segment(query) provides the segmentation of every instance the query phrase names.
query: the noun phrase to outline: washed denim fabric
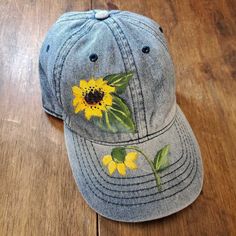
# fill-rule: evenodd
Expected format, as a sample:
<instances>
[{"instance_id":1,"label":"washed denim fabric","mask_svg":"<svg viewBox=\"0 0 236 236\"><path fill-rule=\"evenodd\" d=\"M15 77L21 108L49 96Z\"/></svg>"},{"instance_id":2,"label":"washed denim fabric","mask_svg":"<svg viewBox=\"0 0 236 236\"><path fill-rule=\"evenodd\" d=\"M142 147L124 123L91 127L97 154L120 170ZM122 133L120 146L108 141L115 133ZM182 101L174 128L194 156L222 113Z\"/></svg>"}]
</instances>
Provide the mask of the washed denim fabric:
<instances>
[{"instance_id":1,"label":"washed denim fabric","mask_svg":"<svg viewBox=\"0 0 236 236\"><path fill-rule=\"evenodd\" d=\"M110 219L129 222L135 222L151 220L163 217L179 211L193 202L201 191L203 179L201 156L197 142L191 129L185 117L176 103L174 69L168 50L166 41L160 25L148 18L131 12L115 10L109 11L109 16L98 20L95 15L98 10L84 12L72 12L63 14L50 29L41 48L39 63L39 67L43 106L46 112L63 120L65 128L65 137L70 163L76 183L85 200L96 212ZM72 102L74 97L71 88L82 80L86 80L92 77L99 78L107 75L131 71L133 75L125 92L121 96L127 103L131 111L137 129L136 133L111 133L103 131L87 120L81 113L75 114ZM110 177L100 160L103 156L110 153L113 147L123 145L136 145L153 158L156 151L166 144L171 146L169 159L170 165L161 172L162 189L158 190L150 167L143 158L138 158L137 163L140 168L135 171L127 171L127 176L121 176L116 173ZM98 58L94 63L90 59L90 54L97 54ZM145 47L151 48L148 53L143 52Z\"/></svg>"}]
</instances>

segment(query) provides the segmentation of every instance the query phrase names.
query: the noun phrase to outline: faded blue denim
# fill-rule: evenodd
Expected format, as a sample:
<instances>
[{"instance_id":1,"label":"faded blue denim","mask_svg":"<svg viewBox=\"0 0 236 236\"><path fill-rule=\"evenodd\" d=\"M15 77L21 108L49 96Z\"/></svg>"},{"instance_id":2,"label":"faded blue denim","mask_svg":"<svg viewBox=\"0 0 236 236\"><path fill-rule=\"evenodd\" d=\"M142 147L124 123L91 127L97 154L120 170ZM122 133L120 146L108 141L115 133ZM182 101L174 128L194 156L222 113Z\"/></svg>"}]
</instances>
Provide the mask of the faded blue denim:
<instances>
[{"instance_id":1,"label":"faded blue denim","mask_svg":"<svg viewBox=\"0 0 236 236\"><path fill-rule=\"evenodd\" d=\"M85 12L74 12L66 13L59 18L49 31L42 46L40 54L39 67L43 106L46 112L63 120L65 125L65 136L69 159L75 179L81 193L89 205L101 215L116 220L134 222L156 219L169 215L182 209L192 203L200 193L202 187L203 175L200 150L193 133L185 117L176 103L174 70L172 62L162 30L158 24L149 18L131 12L114 10L109 12L110 16L103 20L95 19L96 10ZM73 96L71 88L75 85L79 85L79 81L93 77L103 77L107 75L130 71L134 73L126 92L122 95L132 112L137 128L137 133L109 133L102 131L84 118L82 114L75 114L72 104ZM167 144L171 144L170 167L163 171L163 188L161 192L154 187L154 178L150 169L140 157L138 163L141 168L134 172L128 173L127 177L109 176L101 164L101 157L109 153L113 146L126 144L139 146L153 157L157 149ZM90 61L89 56L94 53L98 54L98 59L95 63ZM146 46L150 47L150 53L143 53L142 48Z\"/></svg>"}]
</instances>

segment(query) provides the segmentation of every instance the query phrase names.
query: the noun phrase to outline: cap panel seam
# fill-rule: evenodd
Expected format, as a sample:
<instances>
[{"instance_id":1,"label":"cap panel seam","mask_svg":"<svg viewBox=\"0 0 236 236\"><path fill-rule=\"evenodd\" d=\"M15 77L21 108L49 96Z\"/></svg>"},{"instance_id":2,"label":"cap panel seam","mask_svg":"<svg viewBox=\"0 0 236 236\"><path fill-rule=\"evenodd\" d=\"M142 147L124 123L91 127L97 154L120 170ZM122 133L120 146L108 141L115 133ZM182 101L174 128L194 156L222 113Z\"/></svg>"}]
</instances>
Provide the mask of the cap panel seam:
<instances>
[{"instance_id":1,"label":"cap panel seam","mask_svg":"<svg viewBox=\"0 0 236 236\"><path fill-rule=\"evenodd\" d=\"M62 106L64 109L61 97L61 92L60 94L61 88L61 75L64 65L65 60L67 57L72 47L73 47L77 40L78 40L89 32L95 23L90 21L87 21L78 29L66 40L60 49L60 50L58 53L55 63L53 71L53 79L55 88L56 96L58 101ZM76 38L75 42L73 42L74 37L78 35L76 34L79 34L79 38ZM86 27L90 22L90 25L87 29Z\"/></svg>"},{"instance_id":2,"label":"cap panel seam","mask_svg":"<svg viewBox=\"0 0 236 236\"><path fill-rule=\"evenodd\" d=\"M168 50L167 44L165 39L163 40L161 36L159 34L155 28L140 20L138 20L132 16L124 15L122 13L122 17L123 17L130 20L129 23L133 23L133 25L135 21L136 22L139 24L135 25L143 29L144 29L153 34L151 31L153 31L158 40L161 42L164 47ZM145 26L149 29L146 29L142 27L139 26L141 25ZM164 33L161 33L163 36L164 39Z\"/></svg>"},{"instance_id":3,"label":"cap panel seam","mask_svg":"<svg viewBox=\"0 0 236 236\"><path fill-rule=\"evenodd\" d=\"M146 26L147 27L148 27L147 25L141 22L139 22L133 19L126 21L127 22L137 27L138 28L142 29L153 35L161 44L166 50L168 53L168 48L166 44L164 44L166 43L162 41L156 31L152 30L153 31L148 30L151 28L148 29L140 26L142 25L142 24ZM139 25L133 22L131 21L135 21L139 23ZM128 19L130 18L126 17L124 17Z\"/></svg>"},{"instance_id":4,"label":"cap panel seam","mask_svg":"<svg viewBox=\"0 0 236 236\"><path fill-rule=\"evenodd\" d=\"M123 36L125 43L126 41L127 47L126 45L127 51L129 50L131 55L131 59L137 75L137 79L136 80L134 80L138 82L138 86L136 86L137 98L139 108L141 105L141 109L139 109L139 113L141 116L141 113L143 117L140 117L141 128L140 132L141 131L142 136L144 136L148 134L148 130L146 116L146 111L144 102L144 98L143 93L141 87L142 89L141 83L134 56L130 45L127 38L126 37L121 27L118 23L117 20L120 21L117 19L111 18L112 21L113 19L113 24L116 25L117 29L121 32L118 32ZM144 122L146 131L142 130L142 122ZM140 94L142 99L139 99L139 96ZM141 111L143 111L143 115L142 113Z\"/></svg>"},{"instance_id":5,"label":"cap panel seam","mask_svg":"<svg viewBox=\"0 0 236 236\"><path fill-rule=\"evenodd\" d=\"M59 89L57 88L57 84L60 82L56 81L59 79L57 74L60 69L58 64L60 59L60 57L64 48L66 47L66 45L71 38L76 34L79 32L81 32L81 28L84 29L85 27L89 22L87 21L86 20L79 30L77 29L68 37L61 47L58 53L54 64L53 71L53 76L52 80L55 91L56 99L58 100L59 104L61 104L62 105L60 97L60 95L58 95L58 91Z\"/></svg>"},{"instance_id":6,"label":"cap panel seam","mask_svg":"<svg viewBox=\"0 0 236 236\"><path fill-rule=\"evenodd\" d=\"M106 21L103 21L110 30L113 35L116 42L120 50L120 52L122 56L124 66L126 70L126 72L128 72L127 65L125 62L127 60L128 63L131 68L131 66L129 62L128 55L127 57L128 52L126 50L124 45L123 44L122 39L121 39L119 34L116 35L119 37L121 43L119 43L114 33L109 24L106 23ZM132 102L134 115L136 124L138 122L138 118L136 109L138 109L135 105L134 99L136 99L133 96L132 90L129 82L128 86ZM127 58L128 59L125 59L123 53L122 54L123 49L126 54ZM139 139L139 132L137 132L138 137ZM135 91L135 88L134 89Z\"/></svg>"}]
</instances>

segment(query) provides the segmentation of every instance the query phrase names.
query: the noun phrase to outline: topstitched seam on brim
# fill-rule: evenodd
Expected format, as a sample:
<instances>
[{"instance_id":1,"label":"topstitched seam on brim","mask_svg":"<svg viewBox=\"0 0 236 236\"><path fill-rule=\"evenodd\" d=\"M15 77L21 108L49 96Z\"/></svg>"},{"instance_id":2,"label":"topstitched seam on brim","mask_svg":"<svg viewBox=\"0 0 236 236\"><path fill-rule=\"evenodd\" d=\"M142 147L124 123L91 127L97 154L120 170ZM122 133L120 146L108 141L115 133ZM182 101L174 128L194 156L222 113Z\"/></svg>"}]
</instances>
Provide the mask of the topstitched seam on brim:
<instances>
[{"instance_id":1,"label":"topstitched seam on brim","mask_svg":"<svg viewBox=\"0 0 236 236\"><path fill-rule=\"evenodd\" d=\"M150 173L148 174L142 175L138 177L139 176L129 177L112 177L110 178L119 179L133 179L141 177L144 177L152 175L152 173ZM89 141L92 147L94 153L98 162L99 162L100 167L101 167L101 163L99 161L99 157L98 157L94 147L93 143ZM174 165L181 160L183 156L183 151L182 153L180 158L179 158L174 162L170 164L168 168ZM168 176L169 174L168 172L166 175L165 173L162 177ZM87 142L84 138L86 147L88 149L87 143L85 142ZM179 133L178 129L176 128L177 133ZM111 177L109 176L111 175L109 175L105 172L107 176ZM181 168L184 163L180 166ZM88 153L92 156L90 152ZM181 137L180 134L179 137ZM181 149L183 150L183 148ZM173 171L175 171L174 169Z\"/></svg>"},{"instance_id":2,"label":"topstitched seam on brim","mask_svg":"<svg viewBox=\"0 0 236 236\"><path fill-rule=\"evenodd\" d=\"M156 201L158 200L162 200L166 198L170 197L176 194L181 191L182 191L190 185L194 179L197 172L197 163L196 164L196 171L193 177L193 178L187 186L185 186L185 188L177 192L176 193L169 196L167 196L161 199L156 199L151 201L151 202ZM92 190L90 186L87 182L86 179L84 179L86 183L90 189L94 194L96 196L106 202L109 203L117 205L123 205L125 204L115 203L113 201L113 203L101 198L102 197L100 197ZM137 204L134 205L138 206L136 205L141 205L145 204L150 203L150 200L149 202L145 202ZM79 160L78 158L78 154L76 149L76 145L75 147L74 145L77 157L78 161ZM73 135L73 141L75 146L75 142L73 134L72 137ZM187 179L192 172L190 172L188 176L185 178ZM194 151L196 155L196 151L194 147L193 151L194 149ZM194 159L196 159L196 163L197 162L197 158ZM81 168L82 173L83 171ZM85 175L83 173L81 174ZM189 134L188 136L190 137ZM135 204L130 204L133 205ZM105 194L104 192L103 194ZM126 203L125 205L127 205ZM173 186L172 187L173 189Z\"/></svg>"},{"instance_id":3,"label":"topstitched seam on brim","mask_svg":"<svg viewBox=\"0 0 236 236\"><path fill-rule=\"evenodd\" d=\"M97 181L97 183L101 184L103 188L104 188L110 191L115 192L136 192L151 189L156 189L156 184L154 184L154 186L146 188L138 189L138 190L122 191L124 190L120 191L115 189L110 189L106 187L102 184L99 181L96 177L96 176L92 170L93 174L93 175ZM190 165L193 160L191 155L191 161L190 158L187 158L187 154L186 153L186 158L185 160L189 159L189 162L187 166L183 171L173 178L166 181L162 182L162 187L165 184L170 182L177 178L186 173L186 172L189 168ZM152 178L152 180L139 183L133 183L128 185L126 184L119 184L119 186L133 186L141 184L144 184L148 182L152 182L153 180ZM178 167L173 171L170 173L172 173L180 168ZM110 183L110 185L115 185L114 183ZM106 181L106 180L102 178L104 181L105 183ZM191 172L193 168L192 168L190 172ZM99 175L99 171L97 171ZM182 167L181 165L180 169ZM118 185L117 183L116 185ZM126 199L128 199L127 197ZM89 167L89 164L88 165Z\"/></svg>"},{"instance_id":4,"label":"topstitched seam on brim","mask_svg":"<svg viewBox=\"0 0 236 236\"><path fill-rule=\"evenodd\" d=\"M93 145L92 142L90 142L94 153L99 164L104 173L110 178L117 179L133 179L137 178L149 176L153 175L153 173L151 173L139 176L139 177L138 176L130 177L116 177L108 175L101 166L101 164L98 157ZM174 165L181 160L183 156L183 151L182 153L180 158L179 158L174 162L170 164L168 168ZM87 145L86 146L86 142L85 140L85 145L88 151L90 156L92 156ZM167 173L160 177L165 177L169 175L169 173ZM185 160L180 167L180 168L185 164ZM181 139L183 138L180 138L180 141L182 145ZM176 170L174 170L170 173L172 173ZM176 127L176 131L179 132L177 129ZM179 137L181 137L180 134ZM181 149L183 150L183 148Z\"/></svg>"},{"instance_id":5,"label":"topstitched seam on brim","mask_svg":"<svg viewBox=\"0 0 236 236\"><path fill-rule=\"evenodd\" d=\"M178 191L173 194L160 199L157 199L146 202L144 202L136 204L123 204L111 202L105 199L104 199L96 194L91 188L89 184L88 184L86 180L85 181L91 192L93 192L94 195L101 200L109 204L124 206L133 206L142 205L154 202L161 200L163 200L167 198L171 197L184 190L191 185L191 184L195 178L197 171L197 163L196 164L196 170L194 175L192 179L189 184L182 189ZM197 160L195 161L197 162ZM190 173L191 175L191 172Z\"/></svg>"},{"instance_id":6,"label":"topstitched seam on brim","mask_svg":"<svg viewBox=\"0 0 236 236\"><path fill-rule=\"evenodd\" d=\"M96 171L101 178L102 178L104 182L111 184L109 185L124 186L122 187L127 186L134 186L144 184L150 182L154 181L153 180L153 179L142 182L127 184L120 184L109 182L103 178L100 174L100 172L96 167ZM185 167L185 170L179 174L179 176L183 174L188 168L190 164L191 160L188 165L186 169ZM180 168L185 164L188 159L186 155L185 161ZM179 169L179 167L174 170L170 172L172 173ZM81 153L84 157L86 154L84 151L83 155L81 150ZM165 182L165 183L168 182L172 181L174 179L170 179L170 180ZM92 171L94 176L96 176L91 168L90 168ZM114 180L114 177L109 177L111 176L107 175L109 178L113 178ZM77 140L77 144L80 146L78 142L78 138ZM102 183L97 180L100 185ZM82 143L81 141L81 143L84 150L84 147ZM88 164L89 168L91 165L92 164ZM89 153L88 147L87 149L88 153ZM100 167L103 171L103 169L100 165ZM180 140L181 144L182 142L180 138ZM110 189L111 191L114 189ZM181 137L180 134L178 135ZM175 178L178 177L177 175ZM186 142L186 140L183 141ZM88 159L86 158L85 158L86 160ZM90 153L89 155L91 155ZM98 163L100 164L100 162ZM84 164L84 161L83 162ZM162 177L163 179L163 176Z\"/></svg>"}]
</instances>

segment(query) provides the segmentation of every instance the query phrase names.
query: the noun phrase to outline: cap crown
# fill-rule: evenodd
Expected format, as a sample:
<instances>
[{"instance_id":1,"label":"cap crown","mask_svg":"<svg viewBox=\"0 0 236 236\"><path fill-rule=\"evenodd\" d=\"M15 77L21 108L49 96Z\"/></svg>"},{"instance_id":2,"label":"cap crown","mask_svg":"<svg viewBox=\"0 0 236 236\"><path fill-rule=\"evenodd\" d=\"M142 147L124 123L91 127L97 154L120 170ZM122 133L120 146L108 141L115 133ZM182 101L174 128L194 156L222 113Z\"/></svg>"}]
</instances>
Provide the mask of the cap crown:
<instances>
[{"instance_id":1,"label":"cap crown","mask_svg":"<svg viewBox=\"0 0 236 236\"><path fill-rule=\"evenodd\" d=\"M127 141L144 138L154 134L159 131L169 123L173 119L175 112L175 88L174 71L173 66L162 31L157 23L146 17L133 13L125 11L109 11L109 17L103 20L95 18L95 11L89 11L87 12L74 12L63 14L52 27L48 33L41 49L39 66L43 100L43 105L46 111L55 116L64 120L66 124L74 131L86 138L103 142L108 142ZM110 74L124 73L127 72L132 72L134 76L130 80L125 92L119 96L125 101L131 111L132 117L136 126L136 132L132 133L112 133L103 131L92 122L86 119L83 112L75 113L75 109L73 103L74 96L72 92L72 87L76 85L79 86L81 80L88 80L92 77L104 77ZM97 54L97 61L90 61L90 54ZM149 53L147 47L150 49Z\"/></svg>"}]
</instances>

